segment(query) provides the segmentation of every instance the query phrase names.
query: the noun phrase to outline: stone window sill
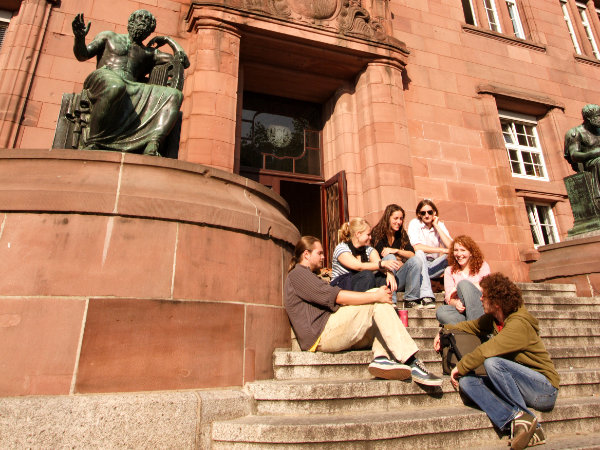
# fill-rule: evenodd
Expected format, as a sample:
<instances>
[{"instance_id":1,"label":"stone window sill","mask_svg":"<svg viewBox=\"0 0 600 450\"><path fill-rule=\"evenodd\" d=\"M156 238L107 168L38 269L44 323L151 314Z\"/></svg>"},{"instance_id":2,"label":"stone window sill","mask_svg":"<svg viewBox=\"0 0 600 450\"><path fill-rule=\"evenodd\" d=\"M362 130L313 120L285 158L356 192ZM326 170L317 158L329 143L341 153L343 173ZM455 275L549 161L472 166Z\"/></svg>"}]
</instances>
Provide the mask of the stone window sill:
<instances>
[{"instance_id":1,"label":"stone window sill","mask_svg":"<svg viewBox=\"0 0 600 450\"><path fill-rule=\"evenodd\" d=\"M600 67L600 60L599 60L595 58L583 55L575 54L574 55L575 60L582 63Z\"/></svg>"},{"instance_id":2,"label":"stone window sill","mask_svg":"<svg viewBox=\"0 0 600 450\"><path fill-rule=\"evenodd\" d=\"M533 41L518 38L510 36L468 24L463 24L462 28L465 32L482 36L502 41L512 45L528 48L537 51L542 52L546 52L546 46L532 42Z\"/></svg>"}]
</instances>

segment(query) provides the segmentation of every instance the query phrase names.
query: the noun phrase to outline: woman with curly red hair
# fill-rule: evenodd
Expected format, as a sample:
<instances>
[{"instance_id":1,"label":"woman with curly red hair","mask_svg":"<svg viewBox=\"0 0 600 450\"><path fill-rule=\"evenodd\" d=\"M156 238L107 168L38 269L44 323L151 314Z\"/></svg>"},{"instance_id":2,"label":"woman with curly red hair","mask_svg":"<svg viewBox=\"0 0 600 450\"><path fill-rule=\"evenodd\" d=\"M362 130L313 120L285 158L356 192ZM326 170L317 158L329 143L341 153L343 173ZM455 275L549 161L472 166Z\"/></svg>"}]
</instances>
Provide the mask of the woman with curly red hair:
<instances>
[{"instance_id":1,"label":"woman with curly red hair","mask_svg":"<svg viewBox=\"0 0 600 450\"><path fill-rule=\"evenodd\" d=\"M448 265L444 273L445 303L436 310L436 317L441 324L454 324L466 320L478 319L484 313L481 298L482 292L479 283L483 277L490 274L490 267L484 260L481 250L471 237L462 234L454 239L450 247L451 251L448 255Z\"/></svg>"}]
</instances>

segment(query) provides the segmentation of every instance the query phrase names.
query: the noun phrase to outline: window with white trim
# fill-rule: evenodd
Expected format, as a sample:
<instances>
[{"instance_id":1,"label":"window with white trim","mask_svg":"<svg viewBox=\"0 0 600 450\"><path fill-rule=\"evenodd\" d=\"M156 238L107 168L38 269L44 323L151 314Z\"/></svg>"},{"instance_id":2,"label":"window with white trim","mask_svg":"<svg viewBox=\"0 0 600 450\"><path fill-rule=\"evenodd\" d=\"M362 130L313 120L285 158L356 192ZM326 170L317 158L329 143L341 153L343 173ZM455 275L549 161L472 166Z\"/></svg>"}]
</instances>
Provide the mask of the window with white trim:
<instances>
[{"instance_id":1,"label":"window with white trim","mask_svg":"<svg viewBox=\"0 0 600 450\"><path fill-rule=\"evenodd\" d=\"M581 48L580 48L574 27L569 12L568 6L566 0L561 0L561 6L563 14L564 19L574 47L577 54L582 54Z\"/></svg>"},{"instance_id":2,"label":"window with white trim","mask_svg":"<svg viewBox=\"0 0 600 450\"><path fill-rule=\"evenodd\" d=\"M600 59L600 52L598 48L592 27L588 17L586 5L582 3L578 2L576 4L578 9L582 24L586 34L586 36L592 48L593 53L595 57Z\"/></svg>"},{"instance_id":3,"label":"window with white trim","mask_svg":"<svg viewBox=\"0 0 600 450\"><path fill-rule=\"evenodd\" d=\"M543 152L539 142L539 137L537 131L537 122L535 117L504 111L499 111L504 140L513 176L543 180L548 181L547 172L544 161Z\"/></svg>"},{"instance_id":4,"label":"window with white trim","mask_svg":"<svg viewBox=\"0 0 600 450\"><path fill-rule=\"evenodd\" d=\"M559 241L556 224L555 221L551 206L547 205L530 202L525 202L528 217L531 231L535 247L555 243Z\"/></svg>"},{"instance_id":5,"label":"window with white trim","mask_svg":"<svg viewBox=\"0 0 600 450\"><path fill-rule=\"evenodd\" d=\"M472 0L462 0L463 11L465 16L465 22L468 24L477 26L477 23L475 10L473 5Z\"/></svg>"},{"instance_id":6,"label":"window with white trim","mask_svg":"<svg viewBox=\"0 0 600 450\"><path fill-rule=\"evenodd\" d=\"M517 5L515 0L505 0L512 25L515 36L522 39L525 39L525 35L521 21Z\"/></svg>"},{"instance_id":7,"label":"window with white trim","mask_svg":"<svg viewBox=\"0 0 600 450\"><path fill-rule=\"evenodd\" d=\"M493 31L499 32L503 31L501 29L500 22L498 18L498 14L495 3L495 0L483 0L484 7L487 18L489 29Z\"/></svg>"},{"instance_id":8,"label":"window with white trim","mask_svg":"<svg viewBox=\"0 0 600 450\"><path fill-rule=\"evenodd\" d=\"M5 34L7 30L9 24L12 17L12 12L5 10L0 9L0 48L1 48L4 40Z\"/></svg>"}]
</instances>

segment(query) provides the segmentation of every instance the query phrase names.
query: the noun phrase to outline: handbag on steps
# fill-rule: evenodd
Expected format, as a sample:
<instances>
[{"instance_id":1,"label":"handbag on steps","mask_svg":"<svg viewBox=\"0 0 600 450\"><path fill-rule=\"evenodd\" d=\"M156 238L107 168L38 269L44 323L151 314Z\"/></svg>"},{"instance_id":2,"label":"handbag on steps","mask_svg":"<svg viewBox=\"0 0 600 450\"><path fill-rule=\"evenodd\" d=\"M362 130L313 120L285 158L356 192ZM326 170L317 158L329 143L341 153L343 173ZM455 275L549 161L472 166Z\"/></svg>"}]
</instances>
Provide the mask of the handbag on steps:
<instances>
[{"instance_id":1,"label":"handbag on steps","mask_svg":"<svg viewBox=\"0 0 600 450\"><path fill-rule=\"evenodd\" d=\"M444 374L449 375L453 369L462 358L465 355L471 352L481 344L481 340L478 336L458 330L449 331L442 328L440 330L440 351L442 359L442 369ZM481 365L474 370L475 375L486 376L485 366Z\"/></svg>"}]
</instances>

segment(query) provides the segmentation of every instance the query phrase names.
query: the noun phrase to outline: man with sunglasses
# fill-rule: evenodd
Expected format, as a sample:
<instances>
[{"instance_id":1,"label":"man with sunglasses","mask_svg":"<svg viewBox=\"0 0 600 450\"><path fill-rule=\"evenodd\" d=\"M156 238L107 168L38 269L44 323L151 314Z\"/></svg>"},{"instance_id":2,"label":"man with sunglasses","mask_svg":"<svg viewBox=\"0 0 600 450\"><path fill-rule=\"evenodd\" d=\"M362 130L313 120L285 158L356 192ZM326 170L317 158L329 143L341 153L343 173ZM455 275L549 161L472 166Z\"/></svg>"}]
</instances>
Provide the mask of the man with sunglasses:
<instances>
[{"instance_id":1,"label":"man with sunglasses","mask_svg":"<svg viewBox=\"0 0 600 450\"><path fill-rule=\"evenodd\" d=\"M447 256L452 239L444 224L439 220L437 208L431 199L423 199L417 206L416 211L417 217L410 222L408 228L408 234L410 242L414 249L416 257L421 258L423 262L422 276L420 296L422 300L414 302L405 302L405 308L420 308L435 309L435 300L430 279L440 276L448 265Z\"/></svg>"}]
</instances>

